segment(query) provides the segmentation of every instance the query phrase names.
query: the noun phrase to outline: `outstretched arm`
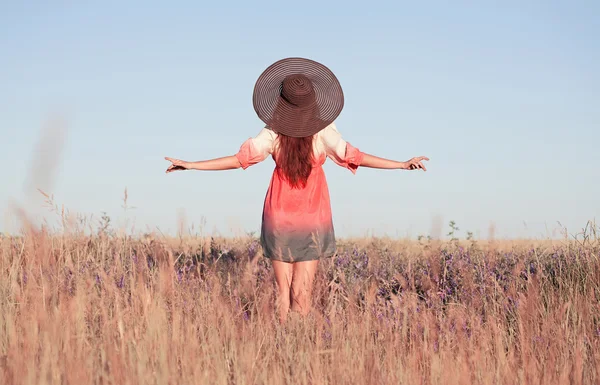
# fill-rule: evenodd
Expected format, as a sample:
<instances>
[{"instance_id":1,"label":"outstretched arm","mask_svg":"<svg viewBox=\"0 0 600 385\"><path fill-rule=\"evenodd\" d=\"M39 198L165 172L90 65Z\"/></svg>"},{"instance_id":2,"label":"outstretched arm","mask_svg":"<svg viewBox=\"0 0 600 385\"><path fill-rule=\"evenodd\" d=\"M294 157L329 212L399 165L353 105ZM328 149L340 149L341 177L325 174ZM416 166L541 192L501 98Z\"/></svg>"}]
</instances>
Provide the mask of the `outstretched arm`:
<instances>
[{"instance_id":1,"label":"outstretched arm","mask_svg":"<svg viewBox=\"0 0 600 385\"><path fill-rule=\"evenodd\" d=\"M247 139L241 146L239 150L236 154L229 156L207 160L193 162L189 162L167 157L165 159L173 163L166 171L167 173L179 170L228 170L241 168L245 169L251 165L261 162L266 159L268 155L272 153L273 145L276 135L269 129L265 126L256 137Z\"/></svg>"},{"instance_id":2,"label":"outstretched arm","mask_svg":"<svg viewBox=\"0 0 600 385\"><path fill-rule=\"evenodd\" d=\"M321 137L328 156L337 164L347 168L355 174L358 166L381 169L399 169L412 170L421 169L426 172L426 169L422 163L423 160L430 160L424 156L416 157L404 162L386 159L365 153L344 140L334 124L333 123L323 131Z\"/></svg>"},{"instance_id":3,"label":"outstretched arm","mask_svg":"<svg viewBox=\"0 0 600 385\"><path fill-rule=\"evenodd\" d=\"M423 160L428 160L430 159L424 156L415 157L405 162L396 161L378 157L376 156L365 153L363 153L364 155L360 166L365 167L383 169L403 169L407 170L422 169L426 171L425 167L422 163Z\"/></svg>"},{"instance_id":4,"label":"outstretched arm","mask_svg":"<svg viewBox=\"0 0 600 385\"><path fill-rule=\"evenodd\" d=\"M167 173L179 170L204 170L209 171L237 169L241 167L241 164L236 156L233 155L224 157L201 161L189 162L167 157L164 158L172 163L165 172Z\"/></svg>"}]
</instances>

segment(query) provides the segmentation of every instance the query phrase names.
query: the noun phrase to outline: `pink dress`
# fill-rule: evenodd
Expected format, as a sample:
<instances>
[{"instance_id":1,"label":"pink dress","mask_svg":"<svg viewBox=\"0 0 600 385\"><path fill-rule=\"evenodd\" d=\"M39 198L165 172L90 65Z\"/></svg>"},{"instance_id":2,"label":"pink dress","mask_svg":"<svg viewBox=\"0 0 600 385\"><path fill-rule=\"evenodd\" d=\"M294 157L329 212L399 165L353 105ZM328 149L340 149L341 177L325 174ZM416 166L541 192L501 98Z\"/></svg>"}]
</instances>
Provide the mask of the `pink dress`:
<instances>
[{"instance_id":1,"label":"pink dress","mask_svg":"<svg viewBox=\"0 0 600 385\"><path fill-rule=\"evenodd\" d=\"M361 164L364 154L344 140L333 123L314 135L313 147L315 163L305 187L293 189L287 181L281 177L276 164L264 202L261 232L261 243L265 257L286 262L317 260L323 257L330 257L335 254L336 246L327 181L322 167L327 157L354 173ZM276 162L277 133L265 126L256 137L247 139L241 146L236 156L244 170L250 166L264 160L270 155Z\"/></svg>"}]
</instances>

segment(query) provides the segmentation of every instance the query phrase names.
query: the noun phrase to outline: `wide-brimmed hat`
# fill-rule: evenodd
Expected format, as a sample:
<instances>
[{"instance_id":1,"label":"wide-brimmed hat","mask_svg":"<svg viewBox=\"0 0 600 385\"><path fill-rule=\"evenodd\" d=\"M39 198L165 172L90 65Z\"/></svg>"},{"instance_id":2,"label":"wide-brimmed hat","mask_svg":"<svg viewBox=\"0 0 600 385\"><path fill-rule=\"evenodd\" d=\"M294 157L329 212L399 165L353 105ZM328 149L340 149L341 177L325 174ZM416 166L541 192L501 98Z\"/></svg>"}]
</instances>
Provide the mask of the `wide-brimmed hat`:
<instances>
[{"instance_id":1,"label":"wide-brimmed hat","mask_svg":"<svg viewBox=\"0 0 600 385\"><path fill-rule=\"evenodd\" d=\"M344 104L344 96L340 83L332 71L322 64L309 59L292 57L280 60L269 66L259 77L254 88L253 99L254 108L259 118L274 131L292 137L305 137L313 135L328 126L339 116Z\"/></svg>"}]
</instances>

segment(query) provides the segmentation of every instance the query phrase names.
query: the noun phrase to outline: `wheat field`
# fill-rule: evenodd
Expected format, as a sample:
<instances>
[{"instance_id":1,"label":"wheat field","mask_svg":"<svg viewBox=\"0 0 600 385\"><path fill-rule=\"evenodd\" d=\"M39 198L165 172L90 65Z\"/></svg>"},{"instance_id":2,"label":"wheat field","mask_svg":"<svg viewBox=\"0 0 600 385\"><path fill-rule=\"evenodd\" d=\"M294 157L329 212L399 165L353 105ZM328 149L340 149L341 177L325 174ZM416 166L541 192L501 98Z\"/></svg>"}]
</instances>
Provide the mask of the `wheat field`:
<instances>
[{"instance_id":1,"label":"wheat field","mask_svg":"<svg viewBox=\"0 0 600 385\"><path fill-rule=\"evenodd\" d=\"M258 240L250 236L226 239L187 235L172 238L151 234L137 237L113 232L106 226L93 234L78 230L49 231L28 226L20 235L0 237L0 384L506 384L598 384L600 380L600 241L595 227L579 240L538 241L394 240L382 238L347 239L338 241L338 255L320 263L314 290L313 310L305 319L293 314L283 326L276 321L274 276L269 261L262 257Z\"/></svg>"}]
</instances>

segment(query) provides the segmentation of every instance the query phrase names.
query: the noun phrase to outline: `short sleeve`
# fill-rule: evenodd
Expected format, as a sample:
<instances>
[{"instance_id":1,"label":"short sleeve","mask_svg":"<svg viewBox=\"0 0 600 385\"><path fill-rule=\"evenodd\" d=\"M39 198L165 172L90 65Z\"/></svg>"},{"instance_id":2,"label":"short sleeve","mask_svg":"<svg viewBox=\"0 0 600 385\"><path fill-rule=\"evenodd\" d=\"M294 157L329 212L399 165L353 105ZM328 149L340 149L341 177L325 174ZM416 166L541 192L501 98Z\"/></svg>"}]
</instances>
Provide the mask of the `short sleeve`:
<instances>
[{"instance_id":1,"label":"short sleeve","mask_svg":"<svg viewBox=\"0 0 600 385\"><path fill-rule=\"evenodd\" d=\"M235 155L244 170L250 166L263 161L273 152L273 148L276 135L273 131L266 127L265 127L253 138L249 138L245 141L244 141L239 150Z\"/></svg>"},{"instance_id":2,"label":"short sleeve","mask_svg":"<svg viewBox=\"0 0 600 385\"><path fill-rule=\"evenodd\" d=\"M325 148L326 155L333 161L340 166L348 169L355 174L357 169L361 164L365 154L357 148L354 147L343 139L340 133L337 129L334 123L333 123L324 129L321 136L323 144Z\"/></svg>"}]
</instances>

